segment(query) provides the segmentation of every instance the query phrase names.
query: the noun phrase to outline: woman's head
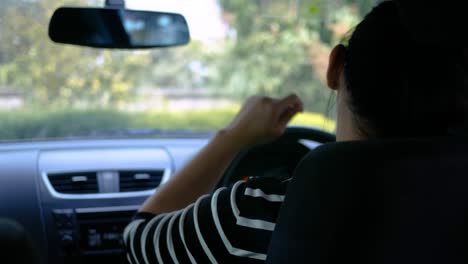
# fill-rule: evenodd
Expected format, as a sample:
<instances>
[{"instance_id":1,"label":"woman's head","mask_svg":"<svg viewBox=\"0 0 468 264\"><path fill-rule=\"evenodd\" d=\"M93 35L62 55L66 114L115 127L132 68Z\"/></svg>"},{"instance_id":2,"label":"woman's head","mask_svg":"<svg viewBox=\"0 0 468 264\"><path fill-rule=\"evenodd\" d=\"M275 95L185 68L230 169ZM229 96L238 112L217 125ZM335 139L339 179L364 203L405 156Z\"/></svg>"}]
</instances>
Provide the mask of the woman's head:
<instances>
[{"instance_id":1,"label":"woman's head","mask_svg":"<svg viewBox=\"0 0 468 264\"><path fill-rule=\"evenodd\" d=\"M359 138L380 137L405 137L446 135L451 130L464 128L468 121L468 59L463 48L415 40L401 21L398 5L395 1L385 1L372 10L354 30L347 47L340 45L335 48L331 54L328 75L328 83L331 88L338 90L338 121L337 136L343 140Z\"/></svg>"}]
</instances>

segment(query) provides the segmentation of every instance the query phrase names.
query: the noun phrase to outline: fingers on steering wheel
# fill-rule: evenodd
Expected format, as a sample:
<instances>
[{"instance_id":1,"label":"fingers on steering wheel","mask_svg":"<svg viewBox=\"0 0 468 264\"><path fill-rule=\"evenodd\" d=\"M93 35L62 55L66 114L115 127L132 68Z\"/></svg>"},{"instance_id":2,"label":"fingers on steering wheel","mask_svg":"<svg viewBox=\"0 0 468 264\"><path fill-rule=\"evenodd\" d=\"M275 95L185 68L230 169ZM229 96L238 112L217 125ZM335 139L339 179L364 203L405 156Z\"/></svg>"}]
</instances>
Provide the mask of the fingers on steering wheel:
<instances>
[{"instance_id":1,"label":"fingers on steering wheel","mask_svg":"<svg viewBox=\"0 0 468 264\"><path fill-rule=\"evenodd\" d=\"M285 127L294 116L298 113L303 111L303 104L299 97L294 94L292 94L278 101L278 109L279 117L278 121L279 121L278 125L281 126Z\"/></svg>"}]
</instances>

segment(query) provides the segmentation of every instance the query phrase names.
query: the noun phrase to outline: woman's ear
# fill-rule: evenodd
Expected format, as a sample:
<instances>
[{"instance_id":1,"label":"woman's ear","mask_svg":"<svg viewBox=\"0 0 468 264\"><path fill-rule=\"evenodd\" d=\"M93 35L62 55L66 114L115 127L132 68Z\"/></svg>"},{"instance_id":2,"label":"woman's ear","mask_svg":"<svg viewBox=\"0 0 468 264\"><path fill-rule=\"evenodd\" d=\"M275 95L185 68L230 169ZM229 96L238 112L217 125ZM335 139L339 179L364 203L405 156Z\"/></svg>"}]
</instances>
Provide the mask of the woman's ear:
<instances>
[{"instance_id":1,"label":"woman's ear","mask_svg":"<svg viewBox=\"0 0 468 264\"><path fill-rule=\"evenodd\" d=\"M331 52L330 54L328 70L327 71L327 83L330 89L335 90L339 89L340 83L340 77L344 68L345 59L346 55L346 48L344 45L340 44L336 46L335 46Z\"/></svg>"}]
</instances>

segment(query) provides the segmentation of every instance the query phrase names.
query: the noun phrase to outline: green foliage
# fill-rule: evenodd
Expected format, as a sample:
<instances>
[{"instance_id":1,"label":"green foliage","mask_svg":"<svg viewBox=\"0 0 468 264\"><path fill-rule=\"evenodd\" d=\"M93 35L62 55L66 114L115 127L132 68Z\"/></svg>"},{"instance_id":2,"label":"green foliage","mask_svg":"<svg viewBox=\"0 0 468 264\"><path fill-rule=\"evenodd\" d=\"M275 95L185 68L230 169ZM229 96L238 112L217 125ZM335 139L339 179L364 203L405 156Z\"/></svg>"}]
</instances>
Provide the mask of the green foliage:
<instances>
[{"instance_id":1,"label":"green foliage","mask_svg":"<svg viewBox=\"0 0 468 264\"><path fill-rule=\"evenodd\" d=\"M2 124L2 129L0 129L0 140L19 140L53 138L61 138L73 136L87 136L92 134L97 131L102 131L117 130L131 128L154 128L172 130L212 131L228 124L237 112L239 108L226 108L213 111L171 112L164 111L158 112L136 112L132 113L115 110L77 110L37 111L21 111L13 114L10 112L0 112L0 124ZM327 119L320 114L310 113L299 114L292 123L298 125L309 125L329 131L333 131L335 126L334 121Z\"/></svg>"},{"instance_id":2,"label":"green foliage","mask_svg":"<svg viewBox=\"0 0 468 264\"><path fill-rule=\"evenodd\" d=\"M52 12L60 5L102 5L103 0L43 0L39 1L23 0L3 0L0 10L0 88L6 87L22 93L26 98L27 109L39 109L39 112L23 110L13 115L9 112L0 113L0 139L62 137L71 134L81 134L96 130L117 129L133 127L156 127L164 129L179 129L208 130L217 129L230 120L235 113L234 109L199 112L188 112L128 113L111 110L83 110L88 109L125 109L126 105L142 96L141 90L165 88L193 88L210 89L218 96L241 102L248 96L259 94L282 96L295 91L305 103L306 111L326 113L331 92L326 88L325 75L330 50L345 32L355 25L374 4L375 0L218 0L222 10L222 16L231 31L226 39L210 44L194 41L186 47L151 51L111 51L54 44L47 37L47 26ZM332 129L333 123L310 114L298 120L321 127L325 122L327 129ZM55 112L49 109L62 109Z\"/></svg>"},{"instance_id":3,"label":"green foliage","mask_svg":"<svg viewBox=\"0 0 468 264\"><path fill-rule=\"evenodd\" d=\"M30 1L16 0L9 0L0 7L0 31L2 35L0 45L0 87L6 87L20 92L26 96L28 106L42 108L45 104L49 107L70 107L83 109L91 107L122 106L127 102L134 100L140 86L157 88L162 87L187 88L202 86L200 76L195 76L189 65L195 61L201 61L203 57L203 51L201 45L195 41L190 45L182 48L172 49L163 49L152 51L131 51L95 49L64 45L52 43L47 36L48 23L53 11L60 5L65 4L61 1L53 0ZM68 0L71 4L85 6L89 3L102 6L102 1Z\"/></svg>"},{"instance_id":4,"label":"green foliage","mask_svg":"<svg viewBox=\"0 0 468 264\"><path fill-rule=\"evenodd\" d=\"M113 52L95 49L71 47L52 43L47 37L47 26L52 12L60 2L51 0L44 0L40 1L28 1L27 6L19 4L3 4L2 17L10 20L2 25L2 45L0 49L0 78L0 86L7 87L21 92L27 96L28 104L39 106L47 105L84 107L100 105L115 104L131 99L133 89L141 78L141 70L148 61L148 56L144 53L138 53L125 51Z\"/></svg>"},{"instance_id":5,"label":"green foliage","mask_svg":"<svg viewBox=\"0 0 468 264\"><path fill-rule=\"evenodd\" d=\"M328 100L331 95L325 84L325 72L328 62L328 55L332 46L338 42L338 36L343 34L356 24L359 19L358 11L354 5L347 5L344 1L314 0L295 1L273 0L220 0L222 7L236 34L222 54L221 59L217 56L212 63L218 65L211 77L211 86L229 93L239 99L244 98L248 95L259 93L274 96L284 95L293 92L298 93L305 104L307 110L317 112L326 112ZM366 1L357 1L359 8L361 3Z\"/></svg>"}]
</instances>

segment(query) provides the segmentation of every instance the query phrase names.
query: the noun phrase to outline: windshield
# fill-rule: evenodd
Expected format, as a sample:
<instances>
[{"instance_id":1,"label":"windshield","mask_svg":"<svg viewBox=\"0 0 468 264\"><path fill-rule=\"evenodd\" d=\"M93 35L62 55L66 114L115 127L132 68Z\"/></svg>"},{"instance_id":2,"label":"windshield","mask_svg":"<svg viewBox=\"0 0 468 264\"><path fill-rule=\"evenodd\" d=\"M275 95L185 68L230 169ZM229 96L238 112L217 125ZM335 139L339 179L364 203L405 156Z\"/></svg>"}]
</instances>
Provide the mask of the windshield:
<instances>
[{"instance_id":1,"label":"windshield","mask_svg":"<svg viewBox=\"0 0 468 264\"><path fill-rule=\"evenodd\" d=\"M373 4L374 0L288 0L152 0L126 0L126 6L130 9L170 11L185 15L191 31L192 43L183 47L135 51L94 49L53 43L47 36L48 23L53 11L60 6L104 6L104 1L92 0L1 0L0 5L0 140L24 140L52 138L89 137L120 131L133 131L156 134L177 131L187 134L213 131L226 125L247 97L257 94L279 97L295 92L304 100L306 112L294 118L293 125L311 126L328 131L334 131L333 94L326 88L325 75L330 50L361 18Z\"/></svg>"}]
</instances>

